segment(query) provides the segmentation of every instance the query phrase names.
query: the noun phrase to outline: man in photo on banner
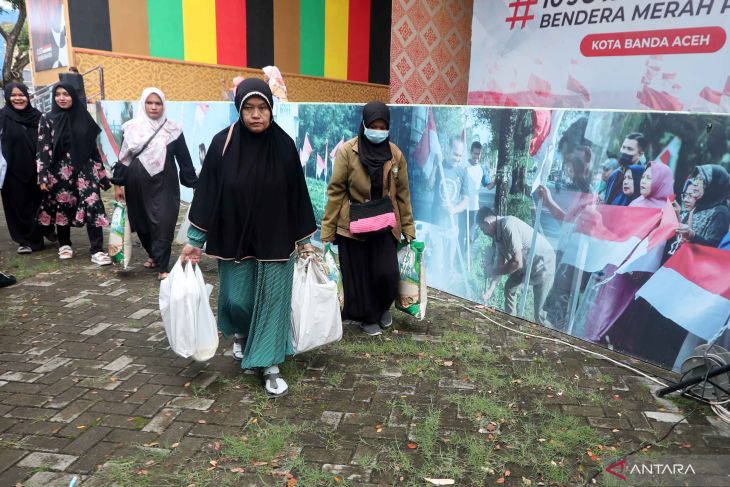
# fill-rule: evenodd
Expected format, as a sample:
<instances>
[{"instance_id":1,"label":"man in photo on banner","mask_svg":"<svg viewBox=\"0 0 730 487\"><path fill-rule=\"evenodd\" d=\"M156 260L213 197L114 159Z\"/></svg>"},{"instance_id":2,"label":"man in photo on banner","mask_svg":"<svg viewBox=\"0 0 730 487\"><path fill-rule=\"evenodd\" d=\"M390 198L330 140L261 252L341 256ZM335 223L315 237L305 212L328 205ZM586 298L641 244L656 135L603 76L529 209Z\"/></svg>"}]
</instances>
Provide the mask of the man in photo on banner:
<instances>
[{"instance_id":1,"label":"man in photo on banner","mask_svg":"<svg viewBox=\"0 0 730 487\"><path fill-rule=\"evenodd\" d=\"M467 212L471 229L476 227L476 216L480 207L479 194L481 188L486 188L491 191L496 185L496 180L491 181L486 167L480 164L483 146L479 141L475 141L471 144L469 163L466 168L469 193L469 200Z\"/></svg>"},{"instance_id":2,"label":"man in photo on banner","mask_svg":"<svg viewBox=\"0 0 730 487\"><path fill-rule=\"evenodd\" d=\"M535 230L517 217L510 216L498 217L489 207L481 207L477 214L477 223L482 232L491 237L497 249L496 262L487 261L485 273L491 280L483 296L485 305L489 301L503 275L509 276L504 285L504 312L517 316L517 304L519 290L524 281L528 255L533 251L531 247ZM547 296L553 284L556 259L555 252L543 235L538 233L535 242L535 249L529 284L533 290L534 320L548 326L546 314L543 308Z\"/></svg>"},{"instance_id":3,"label":"man in photo on banner","mask_svg":"<svg viewBox=\"0 0 730 487\"><path fill-rule=\"evenodd\" d=\"M465 222L469 190L468 186L466 169L461 163L464 151L464 143L460 136L450 136L448 144L448 151L444 158L443 163L435 164L429 179L429 187L434 189L434 197L431 210L431 220L440 230L442 245L438 256L434 259L438 272L439 278L446 277L457 264L460 273L465 271L463 249L466 235Z\"/></svg>"}]
</instances>

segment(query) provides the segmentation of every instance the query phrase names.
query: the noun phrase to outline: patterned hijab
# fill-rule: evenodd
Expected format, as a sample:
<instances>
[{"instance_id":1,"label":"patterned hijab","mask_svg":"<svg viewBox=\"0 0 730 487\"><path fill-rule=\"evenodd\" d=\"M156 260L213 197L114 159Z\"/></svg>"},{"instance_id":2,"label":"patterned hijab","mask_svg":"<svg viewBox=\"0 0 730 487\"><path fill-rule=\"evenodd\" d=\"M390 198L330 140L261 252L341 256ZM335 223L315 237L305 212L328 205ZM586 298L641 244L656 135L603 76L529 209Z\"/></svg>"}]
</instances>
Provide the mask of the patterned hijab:
<instances>
[{"instance_id":1,"label":"patterned hijab","mask_svg":"<svg viewBox=\"0 0 730 487\"><path fill-rule=\"evenodd\" d=\"M136 157L151 176L155 176L164 170L166 155L167 145L176 140L182 133L182 128L179 124L167 119L165 111L165 97L162 91L154 87L149 87L143 91L137 106L134 118L125 123L122 127L123 133L123 142L119 156L119 162L128 167ZM163 111L161 117L155 120L148 116L145 107L147 99L155 93L163 103ZM162 127L156 135L150 141L151 136L161 127ZM141 149L149 141L147 147L140 153Z\"/></svg>"}]
</instances>

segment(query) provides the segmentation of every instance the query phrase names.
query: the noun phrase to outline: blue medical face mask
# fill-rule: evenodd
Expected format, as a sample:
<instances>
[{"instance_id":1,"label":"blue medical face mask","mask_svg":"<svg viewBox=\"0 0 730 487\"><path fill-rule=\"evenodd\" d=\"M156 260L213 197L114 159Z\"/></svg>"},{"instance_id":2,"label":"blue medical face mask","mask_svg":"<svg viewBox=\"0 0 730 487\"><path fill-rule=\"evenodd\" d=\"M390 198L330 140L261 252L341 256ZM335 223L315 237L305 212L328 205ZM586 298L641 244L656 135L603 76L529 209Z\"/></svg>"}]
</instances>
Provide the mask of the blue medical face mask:
<instances>
[{"instance_id":1,"label":"blue medical face mask","mask_svg":"<svg viewBox=\"0 0 730 487\"><path fill-rule=\"evenodd\" d=\"M379 144L383 142L388 138L389 132L388 130L377 130L364 127L364 134L367 139L374 144Z\"/></svg>"}]
</instances>

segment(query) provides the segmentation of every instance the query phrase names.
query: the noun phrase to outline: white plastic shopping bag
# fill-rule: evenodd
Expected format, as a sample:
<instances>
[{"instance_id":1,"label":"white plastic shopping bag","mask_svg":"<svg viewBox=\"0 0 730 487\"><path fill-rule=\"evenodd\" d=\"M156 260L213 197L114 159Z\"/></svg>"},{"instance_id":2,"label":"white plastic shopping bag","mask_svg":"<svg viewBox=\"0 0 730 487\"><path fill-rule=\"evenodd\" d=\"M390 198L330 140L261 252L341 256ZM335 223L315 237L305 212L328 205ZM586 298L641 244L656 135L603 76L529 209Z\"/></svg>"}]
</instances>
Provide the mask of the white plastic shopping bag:
<instances>
[{"instance_id":1,"label":"white plastic shopping bag","mask_svg":"<svg viewBox=\"0 0 730 487\"><path fill-rule=\"evenodd\" d=\"M192 264L183 266L179 258L168 277L161 282L160 287L159 302L161 315L171 349L179 356L200 361L208 360L214 355L218 345L218 339L216 322L209 304L209 297L211 286L205 286L201 270Z\"/></svg>"},{"instance_id":2,"label":"white plastic shopping bag","mask_svg":"<svg viewBox=\"0 0 730 487\"><path fill-rule=\"evenodd\" d=\"M340 312L337 283L328 279L322 264L313 255L304 259L298 259L295 265L292 299L291 333L292 345L296 355L340 340L342 336L342 321Z\"/></svg>"},{"instance_id":3,"label":"white plastic shopping bag","mask_svg":"<svg viewBox=\"0 0 730 487\"><path fill-rule=\"evenodd\" d=\"M118 264L122 264L123 269L127 269L132 256L131 229L125 202L113 202L114 210L111 221L109 233L108 253L113 262Z\"/></svg>"},{"instance_id":4,"label":"white plastic shopping bag","mask_svg":"<svg viewBox=\"0 0 730 487\"><path fill-rule=\"evenodd\" d=\"M175 239L175 242L181 245L184 245L188 243L187 233L190 226L189 216L190 210L190 205L185 214L185 216L181 224Z\"/></svg>"},{"instance_id":5,"label":"white plastic shopping bag","mask_svg":"<svg viewBox=\"0 0 730 487\"><path fill-rule=\"evenodd\" d=\"M195 270L196 285L200 294L200 301L198 307L196 337L196 351L191 358L197 361L206 361L210 359L214 356L219 344L217 325L210 304L209 299L213 286L205 283L200 267L196 265Z\"/></svg>"}]
</instances>

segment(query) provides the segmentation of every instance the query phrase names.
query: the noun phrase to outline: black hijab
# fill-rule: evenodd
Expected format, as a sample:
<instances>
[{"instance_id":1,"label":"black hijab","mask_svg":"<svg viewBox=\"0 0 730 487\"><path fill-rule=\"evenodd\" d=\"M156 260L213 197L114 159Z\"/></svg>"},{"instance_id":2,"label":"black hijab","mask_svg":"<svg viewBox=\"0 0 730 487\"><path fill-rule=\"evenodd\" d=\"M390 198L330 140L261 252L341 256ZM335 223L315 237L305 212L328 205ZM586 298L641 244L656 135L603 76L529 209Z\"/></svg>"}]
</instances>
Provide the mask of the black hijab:
<instances>
[{"instance_id":1,"label":"black hijab","mask_svg":"<svg viewBox=\"0 0 730 487\"><path fill-rule=\"evenodd\" d=\"M28 89L24 84L14 82L6 85L4 89L5 105L0 111L0 122L2 153L8 164L8 171L18 177L25 183L36 176L36 166L35 161L37 142L38 125L41 113L30 105ZM18 88L28 99L28 105L22 110L16 110L11 103L10 97L14 88Z\"/></svg>"},{"instance_id":2,"label":"black hijab","mask_svg":"<svg viewBox=\"0 0 730 487\"><path fill-rule=\"evenodd\" d=\"M206 252L211 256L239 261L248 258L264 261L287 261L295 249L296 242L316 232L314 214L297 151L293 140L273 121L263 133L254 134L244 126L241 113L244 104L251 96L263 99L273 110L273 98L269 86L260 79L250 78L238 85L235 100L240 119L233 125L228 146L224 148L229 132L229 128L220 132L213 138L205 159L191 207L189 218L193 225L207 232Z\"/></svg>"},{"instance_id":3,"label":"black hijab","mask_svg":"<svg viewBox=\"0 0 730 487\"><path fill-rule=\"evenodd\" d=\"M371 101L364 106L363 111L363 119L359 129L358 144L358 151L360 160L368 169L371 174L383 168L384 163L392 159L392 154L388 137L384 142L378 144L374 144L364 136L364 131L367 126L376 120L381 119L385 121L389 128L390 122L389 109L384 103L377 101Z\"/></svg>"},{"instance_id":4,"label":"black hijab","mask_svg":"<svg viewBox=\"0 0 730 487\"><path fill-rule=\"evenodd\" d=\"M86 164L92 158L93 152L97 150L96 140L101 130L80 100L75 88L67 83L57 83L53 90L53 98L51 111L48 116L54 125L53 148L53 159L56 163L68 152L73 162L77 164ZM55 93L58 88L64 88L72 98L72 107L63 110L55 101Z\"/></svg>"}]
</instances>

